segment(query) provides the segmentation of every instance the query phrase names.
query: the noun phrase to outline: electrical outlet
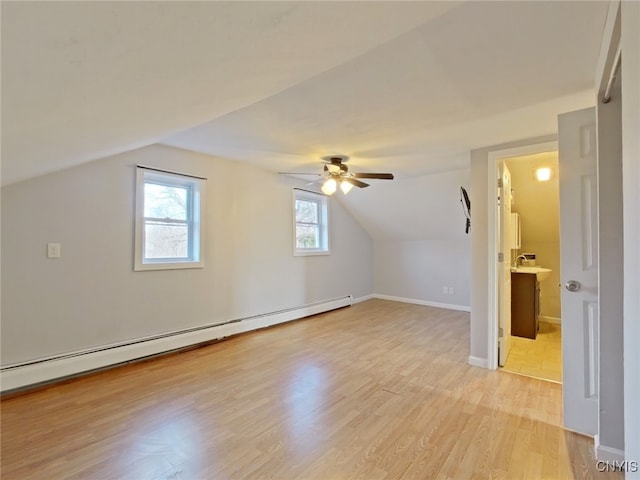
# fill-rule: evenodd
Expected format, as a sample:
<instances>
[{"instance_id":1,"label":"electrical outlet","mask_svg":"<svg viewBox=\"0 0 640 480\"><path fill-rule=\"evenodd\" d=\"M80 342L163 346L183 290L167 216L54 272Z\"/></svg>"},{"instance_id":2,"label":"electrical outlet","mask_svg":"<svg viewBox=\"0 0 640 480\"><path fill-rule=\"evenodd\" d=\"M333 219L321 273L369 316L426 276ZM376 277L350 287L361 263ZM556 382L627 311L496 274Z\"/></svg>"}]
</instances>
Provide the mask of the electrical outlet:
<instances>
[{"instance_id":1,"label":"electrical outlet","mask_svg":"<svg viewBox=\"0 0 640 480\"><path fill-rule=\"evenodd\" d=\"M442 292L443 294L447 294L448 292L448 288L447 286L443 286L442 288Z\"/></svg>"},{"instance_id":2,"label":"electrical outlet","mask_svg":"<svg viewBox=\"0 0 640 480\"><path fill-rule=\"evenodd\" d=\"M60 258L61 256L61 248L60 243L48 243L47 246L47 257L50 258Z\"/></svg>"},{"instance_id":3,"label":"electrical outlet","mask_svg":"<svg viewBox=\"0 0 640 480\"><path fill-rule=\"evenodd\" d=\"M448 287L448 294L450 295L454 294L454 288L452 287Z\"/></svg>"}]
</instances>

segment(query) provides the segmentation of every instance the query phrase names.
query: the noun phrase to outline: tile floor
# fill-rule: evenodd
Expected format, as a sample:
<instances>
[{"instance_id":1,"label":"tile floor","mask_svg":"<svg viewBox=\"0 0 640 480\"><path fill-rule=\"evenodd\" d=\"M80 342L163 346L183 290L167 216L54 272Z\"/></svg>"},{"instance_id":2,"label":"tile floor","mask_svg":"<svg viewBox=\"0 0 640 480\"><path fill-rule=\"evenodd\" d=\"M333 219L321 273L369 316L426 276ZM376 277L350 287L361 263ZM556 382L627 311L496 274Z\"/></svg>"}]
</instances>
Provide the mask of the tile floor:
<instances>
[{"instance_id":1,"label":"tile floor","mask_svg":"<svg viewBox=\"0 0 640 480\"><path fill-rule=\"evenodd\" d=\"M535 340L515 336L511 336L511 350L505 362L504 370L528 376L562 383L561 331L561 325L544 322L540 322L538 334Z\"/></svg>"}]
</instances>

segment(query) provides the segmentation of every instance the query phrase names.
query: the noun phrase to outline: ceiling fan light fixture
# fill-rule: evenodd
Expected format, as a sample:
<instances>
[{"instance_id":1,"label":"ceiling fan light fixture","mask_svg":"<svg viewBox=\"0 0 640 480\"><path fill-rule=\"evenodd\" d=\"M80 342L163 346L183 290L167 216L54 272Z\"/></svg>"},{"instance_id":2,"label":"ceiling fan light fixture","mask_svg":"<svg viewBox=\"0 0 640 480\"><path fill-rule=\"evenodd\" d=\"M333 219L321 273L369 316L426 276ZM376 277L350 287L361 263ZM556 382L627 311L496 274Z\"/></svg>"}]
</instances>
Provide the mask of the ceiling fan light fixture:
<instances>
[{"instance_id":1,"label":"ceiling fan light fixture","mask_svg":"<svg viewBox=\"0 0 640 480\"><path fill-rule=\"evenodd\" d=\"M323 158L323 168L322 173L300 172L279 172L280 174L297 175L313 175L321 177L315 182L311 184L316 184L322 182L321 189L322 193L328 196L332 195L336 192L339 184L344 196L355 186L361 189L370 186L360 179L393 180L395 175L388 173L350 173L345 161L349 160L347 156L329 156Z\"/></svg>"},{"instance_id":2,"label":"ceiling fan light fixture","mask_svg":"<svg viewBox=\"0 0 640 480\"><path fill-rule=\"evenodd\" d=\"M342 180L340 183L340 187L344 195L345 194L346 195L353 187L353 185L349 182L345 180Z\"/></svg>"},{"instance_id":3,"label":"ceiling fan light fixture","mask_svg":"<svg viewBox=\"0 0 640 480\"><path fill-rule=\"evenodd\" d=\"M323 184L321 188L322 192L327 195L331 195L336 192L337 187L337 183L335 179L332 178L328 178Z\"/></svg>"}]
</instances>

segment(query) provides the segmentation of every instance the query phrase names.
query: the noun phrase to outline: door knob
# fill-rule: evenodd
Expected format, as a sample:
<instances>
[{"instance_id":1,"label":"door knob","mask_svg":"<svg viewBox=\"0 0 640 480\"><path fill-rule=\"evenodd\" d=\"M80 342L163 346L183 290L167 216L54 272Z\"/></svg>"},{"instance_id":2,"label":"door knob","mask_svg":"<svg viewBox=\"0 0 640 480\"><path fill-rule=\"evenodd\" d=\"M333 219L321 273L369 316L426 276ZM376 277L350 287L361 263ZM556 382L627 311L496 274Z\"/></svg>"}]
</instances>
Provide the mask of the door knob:
<instances>
[{"instance_id":1,"label":"door knob","mask_svg":"<svg viewBox=\"0 0 640 480\"><path fill-rule=\"evenodd\" d=\"M577 281L575 280L571 280L565 283L565 287L568 291L572 292L576 292L581 288L581 284Z\"/></svg>"}]
</instances>

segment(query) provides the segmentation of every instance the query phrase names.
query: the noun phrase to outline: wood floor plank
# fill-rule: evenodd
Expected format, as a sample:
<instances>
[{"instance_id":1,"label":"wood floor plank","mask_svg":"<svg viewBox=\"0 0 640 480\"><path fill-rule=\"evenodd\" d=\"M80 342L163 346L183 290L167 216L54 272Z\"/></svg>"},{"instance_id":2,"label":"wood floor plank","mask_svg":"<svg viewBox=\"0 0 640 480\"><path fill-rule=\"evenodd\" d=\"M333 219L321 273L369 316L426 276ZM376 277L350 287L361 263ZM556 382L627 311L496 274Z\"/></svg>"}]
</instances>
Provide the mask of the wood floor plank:
<instances>
[{"instance_id":1,"label":"wood floor plank","mask_svg":"<svg viewBox=\"0 0 640 480\"><path fill-rule=\"evenodd\" d=\"M469 355L469 313L372 299L344 309L233 338L198 349L106 371L1 401L1 478L40 480L48 479L307 479L311 480L346 479L386 480L415 479L621 479L621 474L596 472L591 440L561 429L561 385L516 375L472 367L466 363Z\"/></svg>"}]
</instances>

